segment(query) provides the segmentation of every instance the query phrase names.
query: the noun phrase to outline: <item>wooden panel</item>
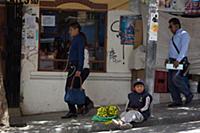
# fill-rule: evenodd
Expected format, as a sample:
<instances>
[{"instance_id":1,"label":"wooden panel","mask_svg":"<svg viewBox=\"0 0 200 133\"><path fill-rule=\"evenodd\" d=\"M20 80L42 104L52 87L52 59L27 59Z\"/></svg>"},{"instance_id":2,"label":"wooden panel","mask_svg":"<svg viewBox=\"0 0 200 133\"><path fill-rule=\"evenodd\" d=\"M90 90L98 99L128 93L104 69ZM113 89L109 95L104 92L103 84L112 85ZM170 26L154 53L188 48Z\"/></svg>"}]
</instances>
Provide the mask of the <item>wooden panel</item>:
<instances>
[{"instance_id":1,"label":"wooden panel","mask_svg":"<svg viewBox=\"0 0 200 133\"><path fill-rule=\"evenodd\" d=\"M144 80L145 78L145 70L143 69L137 70L133 69L131 70L132 78L131 79L132 83L139 78L140 79ZM133 86L133 84L130 85Z\"/></svg>"},{"instance_id":2,"label":"wooden panel","mask_svg":"<svg viewBox=\"0 0 200 133\"><path fill-rule=\"evenodd\" d=\"M70 3L79 3L87 6L92 9L103 10L107 10L108 8L107 4L97 4L92 2L88 0L56 0L54 1L40 1L40 6L43 7L48 7L46 8L51 7L55 7L59 6L63 4Z\"/></svg>"},{"instance_id":3,"label":"wooden panel","mask_svg":"<svg viewBox=\"0 0 200 133\"><path fill-rule=\"evenodd\" d=\"M132 72L132 79L133 81L139 78L143 80L145 79L145 70L143 69L137 70L133 69Z\"/></svg>"},{"instance_id":4,"label":"wooden panel","mask_svg":"<svg viewBox=\"0 0 200 133\"><path fill-rule=\"evenodd\" d=\"M142 25L143 27L142 20L136 20L135 23L135 44L134 48L136 48L141 45L143 44L143 29Z\"/></svg>"},{"instance_id":5,"label":"wooden panel","mask_svg":"<svg viewBox=\"0 0 200 133\"><path fill-rule=\"evenodd\" d=\"M0 6L0 17L1 15L0 20L0 47L3 47L5 44L5 39L4 35L6 26L6 13L5 8L6 7Z\"/></svg>"},{"instance_id":6,"label":"wooden panel","mask_svg":"<svg viewBox=\"0 0 200 133\"><path fill-rule=\"evenodd\" d=\"M22 11L23 5L21 4L7 4L6 7L6 12L7 18L6 16L7 22L6 31L6 68L5 85L8 102L8 106L11 107L19 107L20 101L20 84L21 64L21 51L22 25Z\"/></svg>"},{"instance_id":7,"label":"wooden panel","mask_svg":"<svg viewBox=\"0 0 200 133\"><path fill-rule=\"evenodd\" d=\"M5 37L6 21L6 8L4 6L0 6L0 17L1 15L0 20L0 55L1 53L0 58L0 73L4 75L5 77L5 60L3 59L3 55L5 51L5 45L6 41Z\"/></svg>"}]
</instances>

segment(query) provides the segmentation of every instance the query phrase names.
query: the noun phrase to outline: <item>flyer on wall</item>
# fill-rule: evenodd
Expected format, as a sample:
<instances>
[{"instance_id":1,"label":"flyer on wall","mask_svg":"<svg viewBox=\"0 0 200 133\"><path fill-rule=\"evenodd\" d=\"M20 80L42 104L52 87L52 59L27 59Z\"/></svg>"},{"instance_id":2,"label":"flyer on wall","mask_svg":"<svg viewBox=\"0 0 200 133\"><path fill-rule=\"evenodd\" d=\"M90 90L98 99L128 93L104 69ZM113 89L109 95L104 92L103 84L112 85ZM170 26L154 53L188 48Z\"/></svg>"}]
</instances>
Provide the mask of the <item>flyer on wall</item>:
<instances>
[{"instance_id":1,"label":"flyer on wall","mask_svg":"<svg viewBox=\"0 0 200 133\"><path fill-rule=\"evenodd\" d=\"M158 13L151 13L150 29L149 34L149 40L152 41L157 41L158 31L158 27L159 29L158 25L159 27L158 22Z\"/></svg>"},{"instance_id":2,"label":"flyer on wall","mask_svg":"<svg viewBox=\"0 0 200 133\"><path fill-rule=\"evenodd\" d=\"M135 24L136 20L141 19L142 19L140 15L135 15L137 16L131 15L127 15L129 16L121 16L120 19L120 30L121 44L128 45L134 45L135 39L135 27L136 29Z\"/></svg>"}]
</instances>

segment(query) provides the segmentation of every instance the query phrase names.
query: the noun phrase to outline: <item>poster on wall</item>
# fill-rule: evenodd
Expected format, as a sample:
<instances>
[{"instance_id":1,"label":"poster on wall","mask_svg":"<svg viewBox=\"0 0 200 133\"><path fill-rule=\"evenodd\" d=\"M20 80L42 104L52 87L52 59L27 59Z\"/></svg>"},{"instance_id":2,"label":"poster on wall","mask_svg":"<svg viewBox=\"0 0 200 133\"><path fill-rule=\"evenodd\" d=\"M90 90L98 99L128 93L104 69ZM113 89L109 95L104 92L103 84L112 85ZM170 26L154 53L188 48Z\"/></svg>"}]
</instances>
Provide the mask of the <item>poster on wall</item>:
<instances>
[{"instance_id":1,"label":"poster on wall","mask_svg":"<svg viewBox=\"0 0 200 133\"><path fill-rule=\"evenodd\" d=\"M136 38L134 37L136 37L136 33L139 31L135 29L138 28L137 25L138 20L142 20L141 16L136 15L138 16L136 16L130 15L128 16L121 16L120 19L120 30L121 44L126 45L134 45L135 43Z\"/></svg>"},{"instance_id":2,"label":"poster on wall","mask_svg":"<svg viewBox=\"0 0 200 133\"><path fill-rule=\"evenodd\" d=\"M151 13L150 29L149 34L149 40L152 41L157 41L158 31L158 13Z\"/></svg>"},{"instance_id":3,"label":"poster on wall","mask_svg":"<svg viewBox=\"0 0 200 133\"><path fill-rule=\"evenodd\" d=\"M36 30L34 29L27 29L26 32L25 36L26 44L27 46L32 47L36 46Z\"/></svg>"},{"instance_id":4,"label":"poster on wall","mask_svg":"<svg viewBox=\"0 0 200 133\"><path fill-rule=\"evenodd\" d=\"M27 49L36 49L37 46L38 48L39 39L38 41L39 22L38 24L39 16L39 6L33 5L25 5L27 6L23 6L23 19L22 36L22 52L25 53Z\"/></svg>"},{"instance_id":5,"label":"poster on wall","mask_svg":"<svg viewBox=\"0 0 200 133\"><path fill-rule=\"evenodd\" d=\"M185 9L185 2L187 1L183 0L159 0L159 10L168 12L172 12L176 14L176 13L180 14L184 13Z\"/></svg>"},{"instance_id":6,"label":"poster on wall","mask_svg":"<svg viewBox=\"0 0 200 133\"><path fill-rule=\"evenodd\" d=\"M185 15L185 14L189 16L198 15L199 17L200 13L200 0L158 0L160 1L159 4L159 10L175 14L178 14Z\"/></svg>"},{"instance_id":7,"label":"poster on wall","mask_svg":"<svg viewBox=\"0 0 200 133\"><path fill-rule=\"evenodd\" d=\"M41 18L42 24L42 26L49 27L54 27L55 25L55 16L53 15L42 15L42 20Z\"/></svg>"},{"instance_id":8,"label":"poster on wall","mask_svg":"<svg viewBox=\"0 0 200 133\"><path fill-rule=\"evenodd\" d=\"M187 1L185 7L186 5L185 9L185 13L188 15L198 15L199 17L200 13L200 0L189 0Z\"/></svg>"},{"instance_id":9,"label":"poster on wall","mask_svg":"<svg viewBox=\"0 0 200 133\"><path fill-rule=\"evenodd\" d=\"M34 28L32 29L36 28L36 17L31 15L25 14L24 16L25 20L25 24L26 28Z\"/></svg>"}]
</instances>

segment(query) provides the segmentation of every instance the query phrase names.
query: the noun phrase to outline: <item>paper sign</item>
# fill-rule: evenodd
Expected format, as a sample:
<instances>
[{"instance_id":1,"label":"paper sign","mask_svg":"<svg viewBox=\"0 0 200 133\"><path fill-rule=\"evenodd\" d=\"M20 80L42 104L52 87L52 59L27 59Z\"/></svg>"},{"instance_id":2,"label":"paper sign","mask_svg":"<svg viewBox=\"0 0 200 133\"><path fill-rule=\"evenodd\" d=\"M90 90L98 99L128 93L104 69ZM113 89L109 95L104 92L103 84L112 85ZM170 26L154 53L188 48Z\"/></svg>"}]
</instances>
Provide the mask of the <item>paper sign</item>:
<instances>
[{"instance_id":1,"label":"paper sign","mask_svg":"<svg viewBox=\"0 0 200 133\"><path fill-rule=\"evenodd\" d=\"M27 46L34 47L36 44L36 30L34 29L27 29L25 34L25 38L26 44Z\"/></svg>"},{"instance_id":2,"label":"paper sign","mask_svg":"<svg viewBox=\"0 0 200 133\"><path fill-rule=\"evenodd\" d=\"M174 64L166 64L166 69L173 70L183 70L183 64L178 64L180 65L176 68L172 65Z\"/></svg>"},{"instance_id":3,"label":"paper sign","mask_svg":"<svg viewBox=\"0 0 200 133\"><path fill-rule=\"evenodd\" d=\"M43 15L42 18L41 22L42 20L42 26L50 27L54 27L55 25L55 16L51 15Z\"/></svg>"},{"instance_id":4,"label":"paper sign","mask_svg":"<svg viewBox=\"0 0 200 133\"><path fill-rule=\"evenodd\" d=\"M25 26L28 28L35 28L36 26L36 17L31 15L26 14L24 17L25 17Z\"/></svg>"},{"instance_id":5,"label":"paper sign","mask_svg":"<svg viewBox=\"0 0 200 133\"><path fill-rule=\"evenodd\" d=\"M151 20L150 24L149 39L151 41L157 41L157 38L158 34L157 36L158 32L158 13L151 13Z\"/></svg>"}]
</instances>

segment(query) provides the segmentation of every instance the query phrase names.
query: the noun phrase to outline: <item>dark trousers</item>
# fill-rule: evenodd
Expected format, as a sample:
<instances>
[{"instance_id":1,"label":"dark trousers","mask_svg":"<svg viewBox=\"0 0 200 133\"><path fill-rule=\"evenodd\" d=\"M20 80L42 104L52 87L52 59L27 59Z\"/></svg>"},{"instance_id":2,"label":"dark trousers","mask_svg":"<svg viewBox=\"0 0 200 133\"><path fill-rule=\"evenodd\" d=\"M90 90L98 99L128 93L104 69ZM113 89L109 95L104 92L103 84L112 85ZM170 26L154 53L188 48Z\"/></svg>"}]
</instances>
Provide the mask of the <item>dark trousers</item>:
<instances>
[{"instance_id":1,"label":"dark trousers","mask_svg":"<svg viewBox=\"0 0 200 133\"><path fill-rule=\"evenodd\" d=\"M66 82L65 91L67 94L68 88L69 90L72 85L72 81L76 72L77 68L75 65L70 65L72 66L69 66L68 74ZM72 113L76 113L76 109L75 105L68 102L67 103L69 108L69 112ZM76 81L73 83L76 84Z\"/></svg>"},{"instance_id":2,"label":"dark trousers","mask_svg":"<svg viewBox=\"0 0 200 133\"><path fill-rule=\"evenodd\" d=\"M168 79L169 91L170 91L173 102L178 103L182 103L181 97L181 93L187 98L189 96L193 94L191 93L190 89L188 77L182 75L181 72L182 71L174 70L169 70L168 75Z\"/></svg>"},{"instance_id":3,"label":"dark trousers","mask_svg":"<svg viewBox=\"0 0 200 133\"><path fill-rule=\"evenodd\" d=\"M72 84L72 81L77 70L77 67L72 65L73 66L70 66L68 73L66 84L65 89L66 93L67 91L71 86ZM84 82L87 78L90 72L90 70L86 68L81 72L82 83L83 82L84 84ZM69 112L74 113L76 113L76 109L75 105L68 102ZM77 82L77 79L76 81L75 79L73 84L79 84L81 83ZM83 105L77 105L79 109L80 108L84 106Z\"/></svg>"},{"instance_id":4,"label":"dark trousers","mask_svg":"<svg viewBox=\"0 0 200 133\"><path fill-rule=\"evenodd\" d=\"M85 79L86 80L90 73L90 69L88 68L84 68L81 74L82 81L84 84ZM86 95L85 104L86 109L87 107L91 102L90 98L87 96Z\"/></svg>"},{"instance_id":5,"label":"dark trousers","mask_svg":"<svg viewBox=\"0 0 200 133\"><path fill-rule=\"evenodd\" d=\"M90 69L88 68L84 68L82 72L81 73L82 82L84 83L85 79L86 80L90 73Z\"/></svg>"}]
</instances>

